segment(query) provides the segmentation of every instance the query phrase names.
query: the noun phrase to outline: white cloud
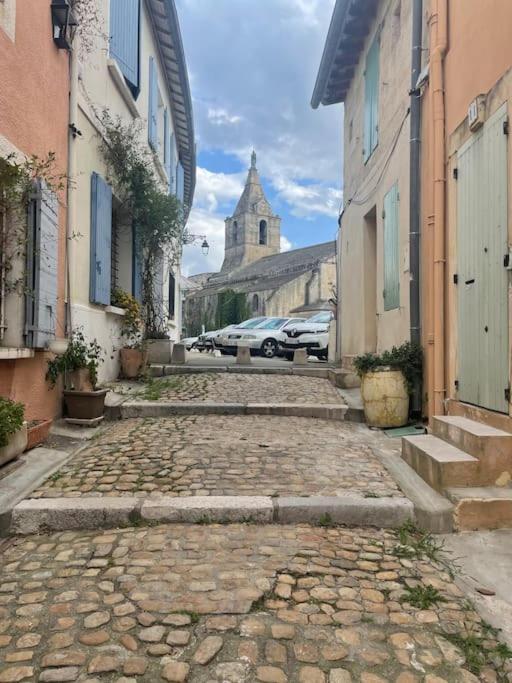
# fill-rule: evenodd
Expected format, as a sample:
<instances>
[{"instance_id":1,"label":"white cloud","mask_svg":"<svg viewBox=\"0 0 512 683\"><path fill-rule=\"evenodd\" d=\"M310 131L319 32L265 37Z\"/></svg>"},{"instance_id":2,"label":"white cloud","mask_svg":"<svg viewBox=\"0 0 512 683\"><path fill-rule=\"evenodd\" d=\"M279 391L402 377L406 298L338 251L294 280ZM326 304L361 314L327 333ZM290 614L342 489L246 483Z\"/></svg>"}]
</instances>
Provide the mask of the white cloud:
<instances>
[{"instance_id":1,"label":"white cloud","mask_svg":"<svg viewBox=\"0 0 512 683\"><path fill-rule=\"evenodd\" d=\"M202 238L197 239L194 243L184 247L182 272L186 276L204 272L216 272L220 270L224 256L224 219L216 214L203 209L194 208L191 213L187 225L187 232L194 235L206 237L210 248L207 256L203 255L201 247Z\"/></svg>"},{"instance_id":2,"label":"white cloud","mask_svg":"<svg viewBox=\"0 0 512 683\"><path fill-rule=\"evenodd\" d=\"M229 115L225 109L221 108L208 108L207 117L213 124L218 125L224 125L235 124L239 123L242 119L242 117L237 115Z\"/></svg>"},{"instance_id":3,"label":"white cloud","mask_svg":"<svg viewBox=\"0 0 512 683\"><path fill-rule=\"evenodd\" d=\"M291 250L293 245L291 241L285 236L281 234L280 239L280 246L281 252L283 252Z\"/></svg>"},{"instance_id":4,"label":"white cloud","mask_svg":"<svg viewBox=\"0 0 512 683\"><path fill-rule=\"evenodd\" d=\"M194 207L196 207L214 212L221 206L229 204L231 206L233 202L238 200L243 190L246 173L236 174L214 173L198 166L196 178L196 188L194 198Z\"/></svg>"},{"instance_id":5,"label":"white cloud","mask_svg":"<svg viewBox=\"0 0 512 683\"><path fill-rule=\"evenodd\" d=\"M336 188L318 184L304 185L285 178L278 178L273 180L273 184L277 191L280 199L287 202L291 207L291 213L296 216L305 218L307 219L319 214L325 215L330 217L337 218L339 214L342 197L342 192Z\"/></svg>"}]
</instances>

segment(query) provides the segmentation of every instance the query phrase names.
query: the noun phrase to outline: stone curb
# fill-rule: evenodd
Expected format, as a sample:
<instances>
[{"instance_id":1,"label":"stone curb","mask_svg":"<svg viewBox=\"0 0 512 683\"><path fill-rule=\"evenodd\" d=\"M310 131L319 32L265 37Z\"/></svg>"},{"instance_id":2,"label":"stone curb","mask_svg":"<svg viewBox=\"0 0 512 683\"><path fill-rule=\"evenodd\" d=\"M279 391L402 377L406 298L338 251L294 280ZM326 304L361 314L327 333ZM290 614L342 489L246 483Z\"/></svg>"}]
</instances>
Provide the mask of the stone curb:
<instances>
[{"instance_id":1,"label":"stone curb","mask_svg":"<svg viewBox=\"0 0 512 683\"><path fill-rule=\"evenodd\" d=\"M302 367L292 366L290 362L290 367L267 367L252 365L232 365L226 366L216 365L212 366L204 365L195 365L191 366L177 365L152 365L149 370L153 376L157 376L181 374L222 373L250 374L273 375L291 375L315 377L325 379L329 379L329 374L332 373L332 369L327 367Z\"/></svg>"},{"instance_id":2,"label":"stone curb","mask_svg":"<svg viewBox=\"0 0 512 683\"><path fill-rule=\"evenodd\" d=\"M224 415L263 415L316 418L342 421L348 406L341 404L281 404L231 403L195 402L126 402L120 406L120 415L121 419L140 417L162 417L174 415L205 415L209 414Z\"/></svg>"},{"instance_id":3,"label":"stone curb","mask_svg":"<svg viewBox=\"0 0 512 683\"><path fill-rule=\"evenodd\" d=\"M275 520L281 523L288 523L305 522L313 524L342 524L350 526L373 526L381 528L399 528L407 521L414 518L414 506L407 498L369 498L353 494L336 497L286 497L273 499L276 507Z\"/></svg>"},{"instance_id":4,"label":"stone curb","mask_svg":"<svg viewBox=\"0 0 512 683\"><path fill-rule=\"evenodd\" d=\"M415 516L412 503L406 499L396 498L370 498L349 494L338 497L294 497L272 498L264 496L199 496L179 498L144 499L132 497L64 498L26 499L14 507L9 532L13 534L22 535L71 530L87 530L133 526L137 524L180 523L279 523L283 524L308 523L320 525L341 524L352 526L370 526L380 528L396 528Z\"/></svg>"}]
</instances>

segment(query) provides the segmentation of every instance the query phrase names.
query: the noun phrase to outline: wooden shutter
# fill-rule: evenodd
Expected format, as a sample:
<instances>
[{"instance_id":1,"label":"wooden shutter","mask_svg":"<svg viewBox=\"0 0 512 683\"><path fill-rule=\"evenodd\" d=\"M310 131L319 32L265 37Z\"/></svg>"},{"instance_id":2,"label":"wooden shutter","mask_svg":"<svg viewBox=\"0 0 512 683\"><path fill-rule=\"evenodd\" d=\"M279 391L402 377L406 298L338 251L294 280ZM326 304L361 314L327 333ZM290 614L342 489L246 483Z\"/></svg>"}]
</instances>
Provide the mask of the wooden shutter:
<instances>
[{"instance_id":1,"label":"wooden shutter","mask_svg":"<svg viewBox=\"0 0 512 683\"><path fill-rule=\"evenodd\" d=\"M111 250L112 228L112 189L98 173L93 173L91 179L91 228L90 251L90 301L93 303L110 305L111 273Z\"/></svg>"},{"instance_id":2,"label":"wooden shutter","mask_svg":"<svg viewBox=\"0 0 512 683\"><path fill-rule=\"evenodd\" d=\"M45 348L55 335L57 307L58 275L58 201L55 193L48 189L42 181L35 186L35 193L29 205L29 220L27 238L27 291L25 303L26 309L26 345L31 348Z\"/></svg>"},{"instance_id":3,"label":"wooden shutter","mask_svg":"<svg viewBox=\"0 0 512 683\"><path fill-rule=\"evenodd\" d=\"M374 40L368 52L366 60L365 82L364 123L364 136L363 149L364 161L368 160L378 144L379 122L379 61L380 41L378 35Z\"/></svg>"},{"instance_id":4,"label":"wooden shutter","mask_svg":"<svg viewBox=\"0 0 512 683\"><path fill-rule=\"evenodd\" d=\"M142 303L142 261L140 255L140 247L138 243L136 226L132 226L132 295L136 298L139 303Z\"/></svg>"},{"instance_id":5,"label":"wooden shutter","mask_svg":"<svg viewBox=\"0 0 512 683\"><path fill-rule=\"evenodd\" d=\"M175 142L175 138L174 133L171 133L169 138L170 152L170 158L169 165L170 169L169 182L169 194L176 194L176 165Z\"/></svg>"},{"instance_id":6,"label":"wooden shutter","mask_svg":"<svg viewBox=\"0 0 512 683\"><path fill-rule=\"evenodd\" d=\"M162 325L166 322L164 314L164 258L162 252L156 261L154 279L154 295L155 309L157 313L159 321Z\"/></svg>"},{"instance_id":7,"label":"wooden shutter","mask_svg":"<svg viewBox=\"0 0 512 683\"><path fill-rule=\"evenodd\" d=\"M176 285L175 276L172 270L173 269L169 269L169 305L168 303L169 317L174 320L175 314L175 289Z\"/></svg>"},{"instance_id":8,"label":"wooden shutter","mask_svg":"<svg viewBox=\"0 0 512 683\"><path fill-rule=\"evenodd\" d=\"M110 55L116 59L120 69L128 83L137 90L139 86L139 34L140 12L140 0L110 0Z\"/></svg>"},{"instance_id":9,"label":"wooden shutter","mask_svg":"<svg viewBox=\"0 0 512 683\"><path fill-rule=\"evenodd\" d=\"M153 150L157 151L158 145L158 125L157 121L158 111L158 85L156 64L152 56L150 57L149 64L149 99L148 122L148 141Z\"/></svg>"},{"instance_id":10,"label":"wooden shutter","mask_svg":"<svg viewBox=\"0 0 512 683\"><path fill-rule=\"evenodd\" d=\"M183 167L180 161L178 161L176 171L176 195L179 200L184 204L184 174Z\"/></svg>"},{"instance_id":11,"label":"wooden shutter","mask_svg":"<svg viewBox=\"0 0 512 683\"><path fill-rule=\"evenodd\" d=\"M400 304L399 283L399 220L398 215L399 207L399 203L398 185L396 183L387 194L384 199L384 210L383 214L384 222L384 310L386 311L398 308Z\"/></svg>"},{"instance_id":12,"label":"wooden shutter","mask_svg":"<svg viewBox=\"0 0 512 683\"><path fill-rule=\"evenodd\" d=\"M168 180L168 185L170 185L171 171L171 149L171 139L169 129L169 117L167 107L164 111L164 164Z\"/></svg>"}]
</instances>

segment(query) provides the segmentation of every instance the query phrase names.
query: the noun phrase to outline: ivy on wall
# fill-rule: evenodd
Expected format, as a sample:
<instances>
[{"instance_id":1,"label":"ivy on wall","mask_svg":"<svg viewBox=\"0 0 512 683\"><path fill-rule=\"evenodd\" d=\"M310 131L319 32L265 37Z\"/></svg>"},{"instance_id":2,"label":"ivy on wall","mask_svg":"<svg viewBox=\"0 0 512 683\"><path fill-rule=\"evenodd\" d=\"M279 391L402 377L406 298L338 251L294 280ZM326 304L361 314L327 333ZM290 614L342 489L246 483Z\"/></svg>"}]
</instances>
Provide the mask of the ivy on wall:
<instances>
[{"instance_id":1,"label":"ivy on wall","mask_svg":"<svg viewBox=\"0 0 512 683\"><path fill-rule=\"evenodd\" d=\"M246 294L241 292L235 292L232 288L219 293L217 296L216 327L220 329L229 325L239 323L249 318L251 314L249 306L247 302Z\"/></svg>"}]
</instances>

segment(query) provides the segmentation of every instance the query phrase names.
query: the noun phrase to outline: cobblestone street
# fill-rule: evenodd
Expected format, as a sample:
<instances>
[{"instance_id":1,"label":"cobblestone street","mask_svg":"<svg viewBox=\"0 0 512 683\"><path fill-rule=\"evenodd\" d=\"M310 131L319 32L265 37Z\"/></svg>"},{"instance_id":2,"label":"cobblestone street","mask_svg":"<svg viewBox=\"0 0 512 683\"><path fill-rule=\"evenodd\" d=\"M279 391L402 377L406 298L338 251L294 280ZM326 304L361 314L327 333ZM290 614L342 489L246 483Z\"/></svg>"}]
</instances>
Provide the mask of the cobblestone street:
<instances>
[{"instance_id":1,"label":"cobblestone street","mask_svg":"<svg viewBox=\"0 0 512 683\"><path fill-rule=\"evenodd\" d=\"M319 378L287 375L269 375L226 373L211 373L177 375L155 379L145 385L119 382L110 385L114 391L130 395L137 401L154 400L171 401L204 401L238 403L250 401L256 403L303 403L330 404L342 402L339 392L328 380Z\"/></svg>"},{"instance_id":2,"label":"cobblestone street","mask_svg":"<svg viewBox=\"0 0 512 683\"><path fill-rule=\"evenodd\" d=\"M262 416L211 416L135 419L119 421L92 444L78 454L30 497L125 495L153 496L234 495L297 495L301 496L324 495L334 496L349 492L366 494L373 497L398 496L402 495L391 477L370 450L374 435L365 426L343 422L302 418Z\"/></svg>"},{"instance_id":3,"label":"cobblestone street","mask_svg":"<svg viewBox=\"0 0 512 683\"><path fill-rule=\"evenodd\" d=\"M0 611L1 683L20 681L72 681L132 683L139 681L191 681L199 683L287 682L312 683L386 683L444 683L509 680L496 641L438 561L422 557L412 539L404 549L393 532L359 529L324 529L305 526L173 526L106 531L102 533L71 532L15 540L3 548L1 560ZM478 642L479 658L465 663L468 642ZM481 678L468 671L481 669Z\"/></svg>"}]
</instances>

